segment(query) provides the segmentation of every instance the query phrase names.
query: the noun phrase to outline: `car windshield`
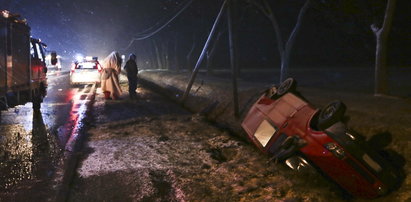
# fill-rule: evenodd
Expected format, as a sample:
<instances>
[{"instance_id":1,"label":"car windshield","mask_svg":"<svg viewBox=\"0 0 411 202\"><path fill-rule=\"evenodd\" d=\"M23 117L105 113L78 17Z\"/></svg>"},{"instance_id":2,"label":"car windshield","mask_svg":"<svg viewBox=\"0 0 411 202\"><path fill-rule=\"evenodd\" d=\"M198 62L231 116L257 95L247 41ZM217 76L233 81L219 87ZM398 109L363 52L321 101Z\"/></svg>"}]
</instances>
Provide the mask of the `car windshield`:
<instances>
[{"instance_id":1,"label":"car windshield","mask_svg":"<svg viewBox=\"0 0 411 202\"><path fill-rule=\"evenodd\" d=\"M82 63L79 63L77 66L78 69L92 69L96 68L96 63L92 62L86 62Z\"/></svg>"}]
</instances>

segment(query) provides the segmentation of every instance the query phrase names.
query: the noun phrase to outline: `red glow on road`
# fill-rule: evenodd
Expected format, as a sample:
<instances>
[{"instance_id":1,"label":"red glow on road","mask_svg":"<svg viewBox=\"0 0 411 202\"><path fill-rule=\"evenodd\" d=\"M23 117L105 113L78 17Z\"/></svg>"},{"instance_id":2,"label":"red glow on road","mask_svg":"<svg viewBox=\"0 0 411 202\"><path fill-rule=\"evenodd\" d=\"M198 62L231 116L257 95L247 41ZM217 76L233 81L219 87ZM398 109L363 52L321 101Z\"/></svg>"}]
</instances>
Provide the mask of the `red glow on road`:
<instances>
[{"instance_id":1,"label":"red glow on road","mask_svg":"<svg viewBox=\"0 0 411 202\"><path fill-rule=\"evenodd\" d=\"M65 147L65 151L72 151L77 139L78 139L79 131L83 126L81 122L84 118L88 109L88 105L92 99L93 94L94 96L95 86L94 84L91 88L85 88L80 91L78 89L74 89L68 92L66 98L67 101L72 103L69 116L65 125L64 126L64 132L59 135L62 142L66 142Z\"/></svg>"}]
</instances>

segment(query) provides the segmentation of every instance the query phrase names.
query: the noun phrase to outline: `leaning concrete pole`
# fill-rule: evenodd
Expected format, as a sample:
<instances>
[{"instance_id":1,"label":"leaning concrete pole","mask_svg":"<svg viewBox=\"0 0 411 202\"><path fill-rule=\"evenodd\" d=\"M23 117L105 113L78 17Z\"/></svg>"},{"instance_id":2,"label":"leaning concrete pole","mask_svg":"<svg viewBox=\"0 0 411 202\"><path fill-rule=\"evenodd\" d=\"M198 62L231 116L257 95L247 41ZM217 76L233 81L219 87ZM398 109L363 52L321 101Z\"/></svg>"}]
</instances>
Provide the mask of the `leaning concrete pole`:
<instances>
[{"instance_id":1,"label":"leaning concrete pole","mask_svg":"<svg viewBox=\"0 0 411 202\"><path fill-rule=\"evenodd\" d=\"M197 74L199 70L199 67L203 59L210 42L213 36L214 36L215 30L221 18L223 12L226 6L226 1L228 0L224 0L219 12L213 25L209 35L204 46L196 64L195 67L192 72L189 82L181 100L181 103L185 104L184 103L186 100L189 94Z\"/></svg>"}]
</instances>

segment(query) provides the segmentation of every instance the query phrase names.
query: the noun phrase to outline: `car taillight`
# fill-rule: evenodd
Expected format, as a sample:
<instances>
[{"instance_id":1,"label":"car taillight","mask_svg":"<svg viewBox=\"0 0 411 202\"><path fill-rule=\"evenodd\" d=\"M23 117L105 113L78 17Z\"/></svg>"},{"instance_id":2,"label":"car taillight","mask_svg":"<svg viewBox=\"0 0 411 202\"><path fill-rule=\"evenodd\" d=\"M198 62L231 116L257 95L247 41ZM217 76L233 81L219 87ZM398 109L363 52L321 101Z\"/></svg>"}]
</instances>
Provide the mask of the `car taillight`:
<instances>
[{"instance_id":1,"label":"car taillight","mask_svg":"<svg viewBox=\"0 0 411 202\"><path fill-rule=\"evenodd\" d=\"M72 64L71 68L71 72L74 72L76 67L76 64Z\"/></svg>"},{"instance_id":2,"label":"car taillight","mask_svg":"<svg viewBox=\"0 0 411 202\"><path fill-rule=\"evenodd\" d=\"M342 159L346 156L345 153L344 149L338 145L334 143L328 143L324 145L325 148L336 156L337 158Z\"/></svg>"}]
</instances>

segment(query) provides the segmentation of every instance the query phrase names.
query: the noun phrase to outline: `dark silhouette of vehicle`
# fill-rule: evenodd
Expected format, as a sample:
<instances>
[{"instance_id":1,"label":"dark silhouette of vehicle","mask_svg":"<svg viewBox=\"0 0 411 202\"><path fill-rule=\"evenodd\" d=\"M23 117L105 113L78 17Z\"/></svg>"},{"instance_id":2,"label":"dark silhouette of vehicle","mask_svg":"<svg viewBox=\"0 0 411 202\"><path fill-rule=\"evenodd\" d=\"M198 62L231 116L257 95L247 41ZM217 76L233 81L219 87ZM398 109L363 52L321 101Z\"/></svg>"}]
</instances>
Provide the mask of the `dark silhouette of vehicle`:
<instances>
[{"instance_id":1,"label":"dark silhouette of vehicle","mask_svg":"<svg viewBox=\"0 0 411 202\"><path fill-rule=\"evenodd\" d=\"M29 102L33 102L33 109L38 110L44 97L46 96L47 82L46 74L47 70L45 59L45 51L46 45L38 39L30 38L30 28L27 24L26 20L21 20L19 15L12 14L4 9L0 14L0 94L0 109L5 109Z\"/></svg>"},{"instance_id":2,"label":"dark silhouette of vehicle","mask_svg":"<svg viewBox=\"0 0 411 202\"><path fill-rule=\"evenodd\" d=\"M334 101L319 110L306 101L296 89L296 81L290 77L278 87L273 87L265 92L250 109L242 123L243 128L252 142L262 151L272 156L277 160L286 162L291 167L296 166L312 165L320 170L353 196L364 198L374 198L392 191L399 185L401 178L392 165L377 152L366 145L359 135L347 128L343 122L346 106L340 101ZM292 158L294 162L287 161Z\"/></svg>"}]
</instances>

